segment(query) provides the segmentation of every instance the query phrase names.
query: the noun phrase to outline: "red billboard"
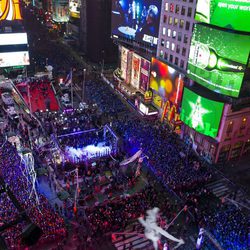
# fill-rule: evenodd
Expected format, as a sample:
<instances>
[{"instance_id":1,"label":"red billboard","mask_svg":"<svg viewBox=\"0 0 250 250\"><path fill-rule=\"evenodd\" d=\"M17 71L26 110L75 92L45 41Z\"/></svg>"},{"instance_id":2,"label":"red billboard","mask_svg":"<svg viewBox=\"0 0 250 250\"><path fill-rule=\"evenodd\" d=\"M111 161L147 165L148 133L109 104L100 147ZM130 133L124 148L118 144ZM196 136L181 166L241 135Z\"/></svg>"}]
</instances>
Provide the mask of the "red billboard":
<instances>
[{"instance_id":1,"label":"red billboard","mask_svg":"<svg viewBox=\"0 0 250 250\"><path fill-rule=\"evenodd\" d=\"M149 82L150 66L150 61L147 60L143 58L141 58L141 64L140 81L140 89L144 91L147 91L149 86Z\"/></svg>"}]
</instances>

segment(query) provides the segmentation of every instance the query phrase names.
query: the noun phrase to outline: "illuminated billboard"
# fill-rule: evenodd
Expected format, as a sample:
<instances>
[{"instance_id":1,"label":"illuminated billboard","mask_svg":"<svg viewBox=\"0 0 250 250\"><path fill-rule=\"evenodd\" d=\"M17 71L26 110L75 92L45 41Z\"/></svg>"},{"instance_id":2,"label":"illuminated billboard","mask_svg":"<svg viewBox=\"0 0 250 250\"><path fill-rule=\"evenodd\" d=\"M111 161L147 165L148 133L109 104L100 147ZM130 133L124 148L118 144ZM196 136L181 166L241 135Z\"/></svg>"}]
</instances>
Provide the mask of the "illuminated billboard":
<instances>
[{"instance_id":1,"label":"illuminated billboard","mask_svg":"<svg viewBox=\"0 0 250 250\"><path fill-rule=\"evenodd\" d=\"M133 52L132 61L132 65L131 80L131 84L134 88L139 89L140 81L140 72L141 58L140 56L134 53Z\"/></svg>"},{"instance_id":2,"label":"illuminated billboard","mask_svg":"<svg viewBox=\"0 0 250 250\"><path fill-rule=\"evenodd\" d=\"M224 104L220 102L215 101L205 98L186 88L184 88L184 92L182 102L181 115L181 119L185 124L194 129L198 132L203 134L214 138L217 136L221 118L223 110Z\"/></svg>"},{"instance_id":3,"label":"illuminated billboard","mask_svg":"<svg viewBox=\"0 0 250 250\"><path fill-rule=\"evenodd\" d=\"M150 84L150 88L161 97L164 102L169 101L173 104L175 104L179 106L181 101L183 88L183 79L181 74L171 67L155 58L152 58L151 65Z\"/></svg>"},{"instance_id":4,"label":"illuminated billboard","mask_svg":"<svg viewBox=\"0 0 250 250\"><path fill-rule=\"evenodd\" d=\"M127 67L128 57L128 52L129 50L122 46L121 47L121 75L122 79L126 80Z\"/></svg>"},{"instance_id":5,"label":"illuminated billboard","mask_svg":"<svg viewBox=\"0 0 250 250\"><path fill-rule=\"evenodd\" d=\"M149 83L150 67L150 61L147 60L143 58L141 58L141 62L140 83L140 89L144 91L147 91L148 89Z\"/></svg>"},{"instance_id":6,"label":"illuminated billboard","mask_svg":"<svg viewBox=\"0 0 250 250\"><path fill-rule=\"evenodd\" d=\"M4 53L0 53L0 67L5 67L18 66L29 65L30 63L29 59L29 55L28 51L20 51L16 52L12 52Z\"/></svg>"},{"instance_id":7,"label":"illuminated billboard","mask_svg":"<svg viewBox=\"0 0 250 250\"><path fill-rule=\"evenodd\" d=\"M5 45L12 45L23 44L27 44L28 42L27 37L27 33L2 33L4 34L0 34L0 46ZM0 50L1 52L1 48Z\"/></svg>"},{"instance_id":8,"label":"illuminated billboard","mask_svg":"<svg viewBox=\"0 0 250 250\"><path fill-rule=\"evenodd\" d=\"M126 78L125 82L128 84L132 83L131 82L132 70L132 65L133 51L128 51L127 56L127 67L126 74Z\"/></svg>"},{"instance_id":9,"label":"illuminated billboard","mask_svg":"<svg viewBox=\"0 0 250 250\"><path fill-rule=\"evenodd\" d=\"M197 3L195 18L198 22L202 22L210 24L224 28L242 31L250 32L250 27L249 23L250 17L250 0L198 0Z\"/></svg>"},{"instance_id":10,"label":"illuminated billboard","mask_svg":"<svg viewBox=\"0 0 250 250\"><path fill-rule=\"evenodd\" d=\"M22 20L20 9L19 0L1 0L0 3L0 21L2 20L6 20L10 21L15 20Z\"/></svg>"},{"instance_id":11,"label":"illuminated billboard","mask_svg":"<svg viewBox=\"0 0 250 250\"><path fill-rule=\"evenodd\" d=\"M197 24L194 28L193 36L191 42L188 64L188 75L191 79L204 86L218 93L234 97L238 97L241 87L249 55L250 45L250 36L238 34L204 26Z\"/></svg>"},{"instance_id":12,"label":"illuminated billboard","mask_svg":"<svg viewBox=\"0 0 250 250\"><path fill-rule=\"evenodd\" d=\"M56 22L68 22L69 20L69 5L68 0L54 0L53 3L53 10L52 19Z\"/></svg>"},{"instance_id":13,"label":"illuminated billboard","mask_svg":"<svg viewBox=\"0 0 250 250\"><path fill-rule=\"evenodd\" d=\"M80 14L81 0L70 0L69 3L69 8L70 16L76 18L80 18Z\"/></svg>"},{"instance_id":14,"label":"illuminated billboard","mask_svg":"<svg viewBox=\"0 0 250 250\"><path fill-rule=\"evenodd\" d=\"M111 25L113 37L122 37L137 41L146 43L152 46L157 46L157 42L158 36L159 26L161 7L161 0L123 0L121 1L113 0L112 5L112 25Z\"/></svg>"}]
</instances>

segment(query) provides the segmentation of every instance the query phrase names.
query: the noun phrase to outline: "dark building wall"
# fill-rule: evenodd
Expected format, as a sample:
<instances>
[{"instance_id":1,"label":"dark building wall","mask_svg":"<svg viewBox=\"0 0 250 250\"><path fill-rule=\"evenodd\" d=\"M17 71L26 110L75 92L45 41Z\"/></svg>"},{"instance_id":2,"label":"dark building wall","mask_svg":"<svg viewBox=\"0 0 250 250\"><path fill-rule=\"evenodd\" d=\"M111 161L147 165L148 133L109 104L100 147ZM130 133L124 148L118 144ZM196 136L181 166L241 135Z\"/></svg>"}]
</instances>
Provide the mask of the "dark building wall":
<instances>
[{"instance_id":1,"label":"dark building wall","mask_svg":"<svg viewBox=\"0 0 250 250\"><path fill-rule=\"evenodd\" d=\"M110 39L111 33L111 8L112 0L87 0L87 10L86 8L87 16L87 55L88 59L94 62L99 63L104 59L105 63L112 63L117 61L118 54L118 50L117 46L113 43L111 37Z\"/></svg>"}]
</instances>

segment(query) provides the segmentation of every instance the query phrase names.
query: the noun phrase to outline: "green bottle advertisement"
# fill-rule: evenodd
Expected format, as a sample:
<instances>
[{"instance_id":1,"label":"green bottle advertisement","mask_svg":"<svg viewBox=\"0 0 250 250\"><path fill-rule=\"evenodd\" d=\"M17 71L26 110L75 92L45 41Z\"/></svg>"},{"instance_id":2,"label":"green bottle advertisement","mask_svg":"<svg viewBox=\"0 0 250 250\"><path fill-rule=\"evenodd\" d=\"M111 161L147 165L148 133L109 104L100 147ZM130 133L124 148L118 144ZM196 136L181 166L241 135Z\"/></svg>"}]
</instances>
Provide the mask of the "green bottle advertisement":
<instances>
[{"instance_id":1,"label":"green bottle advertisement","mask_svg":"<svg viewBox=\"0 0 250 250\"><path fill-rule=\"evenodd\" d=\"M190 50L190 54L194 55L194 57L190 59L191 63L202 69L211 70L216 70L232 72L244 72L245 70L245 65L235 61L222 57L219 56L214 49L210 48L207 44L197 43L191 45Z\"/></svg>"}]
</instances>

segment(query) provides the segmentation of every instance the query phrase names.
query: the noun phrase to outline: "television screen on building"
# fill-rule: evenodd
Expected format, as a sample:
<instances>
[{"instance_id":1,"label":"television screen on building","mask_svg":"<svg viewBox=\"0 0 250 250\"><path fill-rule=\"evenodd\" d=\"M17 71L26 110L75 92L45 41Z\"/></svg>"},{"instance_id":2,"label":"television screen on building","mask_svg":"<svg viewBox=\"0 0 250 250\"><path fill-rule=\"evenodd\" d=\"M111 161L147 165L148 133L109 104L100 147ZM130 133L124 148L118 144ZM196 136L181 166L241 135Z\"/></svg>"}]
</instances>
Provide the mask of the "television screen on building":
<instances>
[{"instance_id":1,"label":"television screen on building","mask_svg":"<svg viewBox=\"0 0 250 250\"><path fill-rule=\"evenodd\" d=\"M81 0L70 0L69 3L69 8L70 16L76 18L80 18L80 14Z\"/></svg>"},{"instance_id":2,"label":"television screen on building","mask_svg":"<svg viewBox=\"0 0 250 250\"><path fill-rule=\"evenodd\" d=\"M2 46L6 45L8 46L10 45L27 44L28 42L27 37L27 33L3 33L1 34L0 35L0 52L4 52L4 47Z\"/></svg>"},{"instance_id":3,"label":"television screen on building","mask_svg":"<svg viewBox=\"0 0 250 250\"><path fill-rule=\"evenodd\" d=\"M250 36L220 30L196 24L194 28L193 36L191 42L188 64L188 75L191 79L215 92L234 97L238 97L241 87L249 55L250 47Z\"/></svg>"},{"instance_id":4,"label":"television screen on building","mask_svg":"<svg viewBox=\"0 0 250 250\"><path fill-rule=\"evenodd\" d=\"M150 88L162 98L163 102L169 101L173 104L179 105L181 101L183 88L183 79L181 74L171 67L155 58L152 58L151 65L150 84Z\"/></svg>"},{"instance_id":5,"label":"television screen on building","mask_svg":"<svg viewBox=\"0 0 250 250\"><path fill-rule=\"evenodd\" d=\"M132 65L131 80L131 84L134 88L139 89L140 81L140 71L141 61L141 57L135 53L133 53L132 61Z\"/></svg>"},{"instance_id":6,"label":"television screen on building","mask_svg":"<svg viewBox=\"0 0 250 250\"><path fill-rule=\"evenodd\" d=\"M236 30L241 31L250 32L250 27L249 23L250 17L250 4L249 0L198 0L197 3L195 18L198 22L202 22L210 24L224 28Z\"/></svg>"},{"instance_id":7,"label":"television screen on building","mask_svg":"<svg viewBox=\"0 0 250 250\"><path fill-rule=\"evenodd\" d=\"M147 91L149 86L150 67L150 61L147 60L143 58L141 58L141 62L140 79L140 89L144 91Z\"/></svg>"},{"instance_id":8,"label":"television screen on building","mask_svg":"<svg viewBox=\"0 0 250 250\"><path fill-rule=\"evenodd\" d=\"M112 5L112 33L113 37L122 37L137 41L146 43L156 47L157 45L159 26L161 7L161 0L119 0L113 0Z\"/></svg>"},{"instance_id":9,"label":"television screen on building","mask_svg":"<svg viewBox=\"0 0 250 250\"><path fill-rule=\"evenodd\" d=\"M69 20L69 4L68 0L56 0L54 1L53 2L53 10L52 19L56 22L68 22Z\"/></svg>"},{"instance_id":10,"label":"television screen on building","mask_svg":"<svg viewBox=\"0 0 250 250\"><path fill-rule=\"evenodd\" d=\"M19 0L1 0L0 3L0 21L2 20L6 20L10 21L15 20L22 20L22 18L20 10L20 5Z\"/></svg>"},{"instance_id":11,"label":"television screen on building","mask_svg":"<svg viewBox=\"0 0 250 250\"><path fill-rule=\"evenodd\" d=\"M185 124L194 129L198 132L211 137L215 138L218 133L220 122L223 111L224 103L219 102L207 99L184 87L184 92L182 100L181 119Z\"/></svg>"},{"instance_id":12,"label":"television screen on building","mask_svg":"<svg viewBox=\"0 0 250 250\"><path fill-rule=\"evenodd\" d=\"M28 65L30 64L29 59L29 55L28 51L20 51L16 52L12 52L4 53L0 53L0 67L4 67L19 66Z\"/></svg>"},{"instance_id":13,"label":"television screen on building","mask_svg":"<svg viewBox=\"0 0 250 250\"><path fill-rule=\"evenodd\" d=\"M27 33L3 33L5 34L0 34L0 67L6 67L19 66L28 65L30 64L29 59L28 44Z\"/></svg>"}]
</instances>

